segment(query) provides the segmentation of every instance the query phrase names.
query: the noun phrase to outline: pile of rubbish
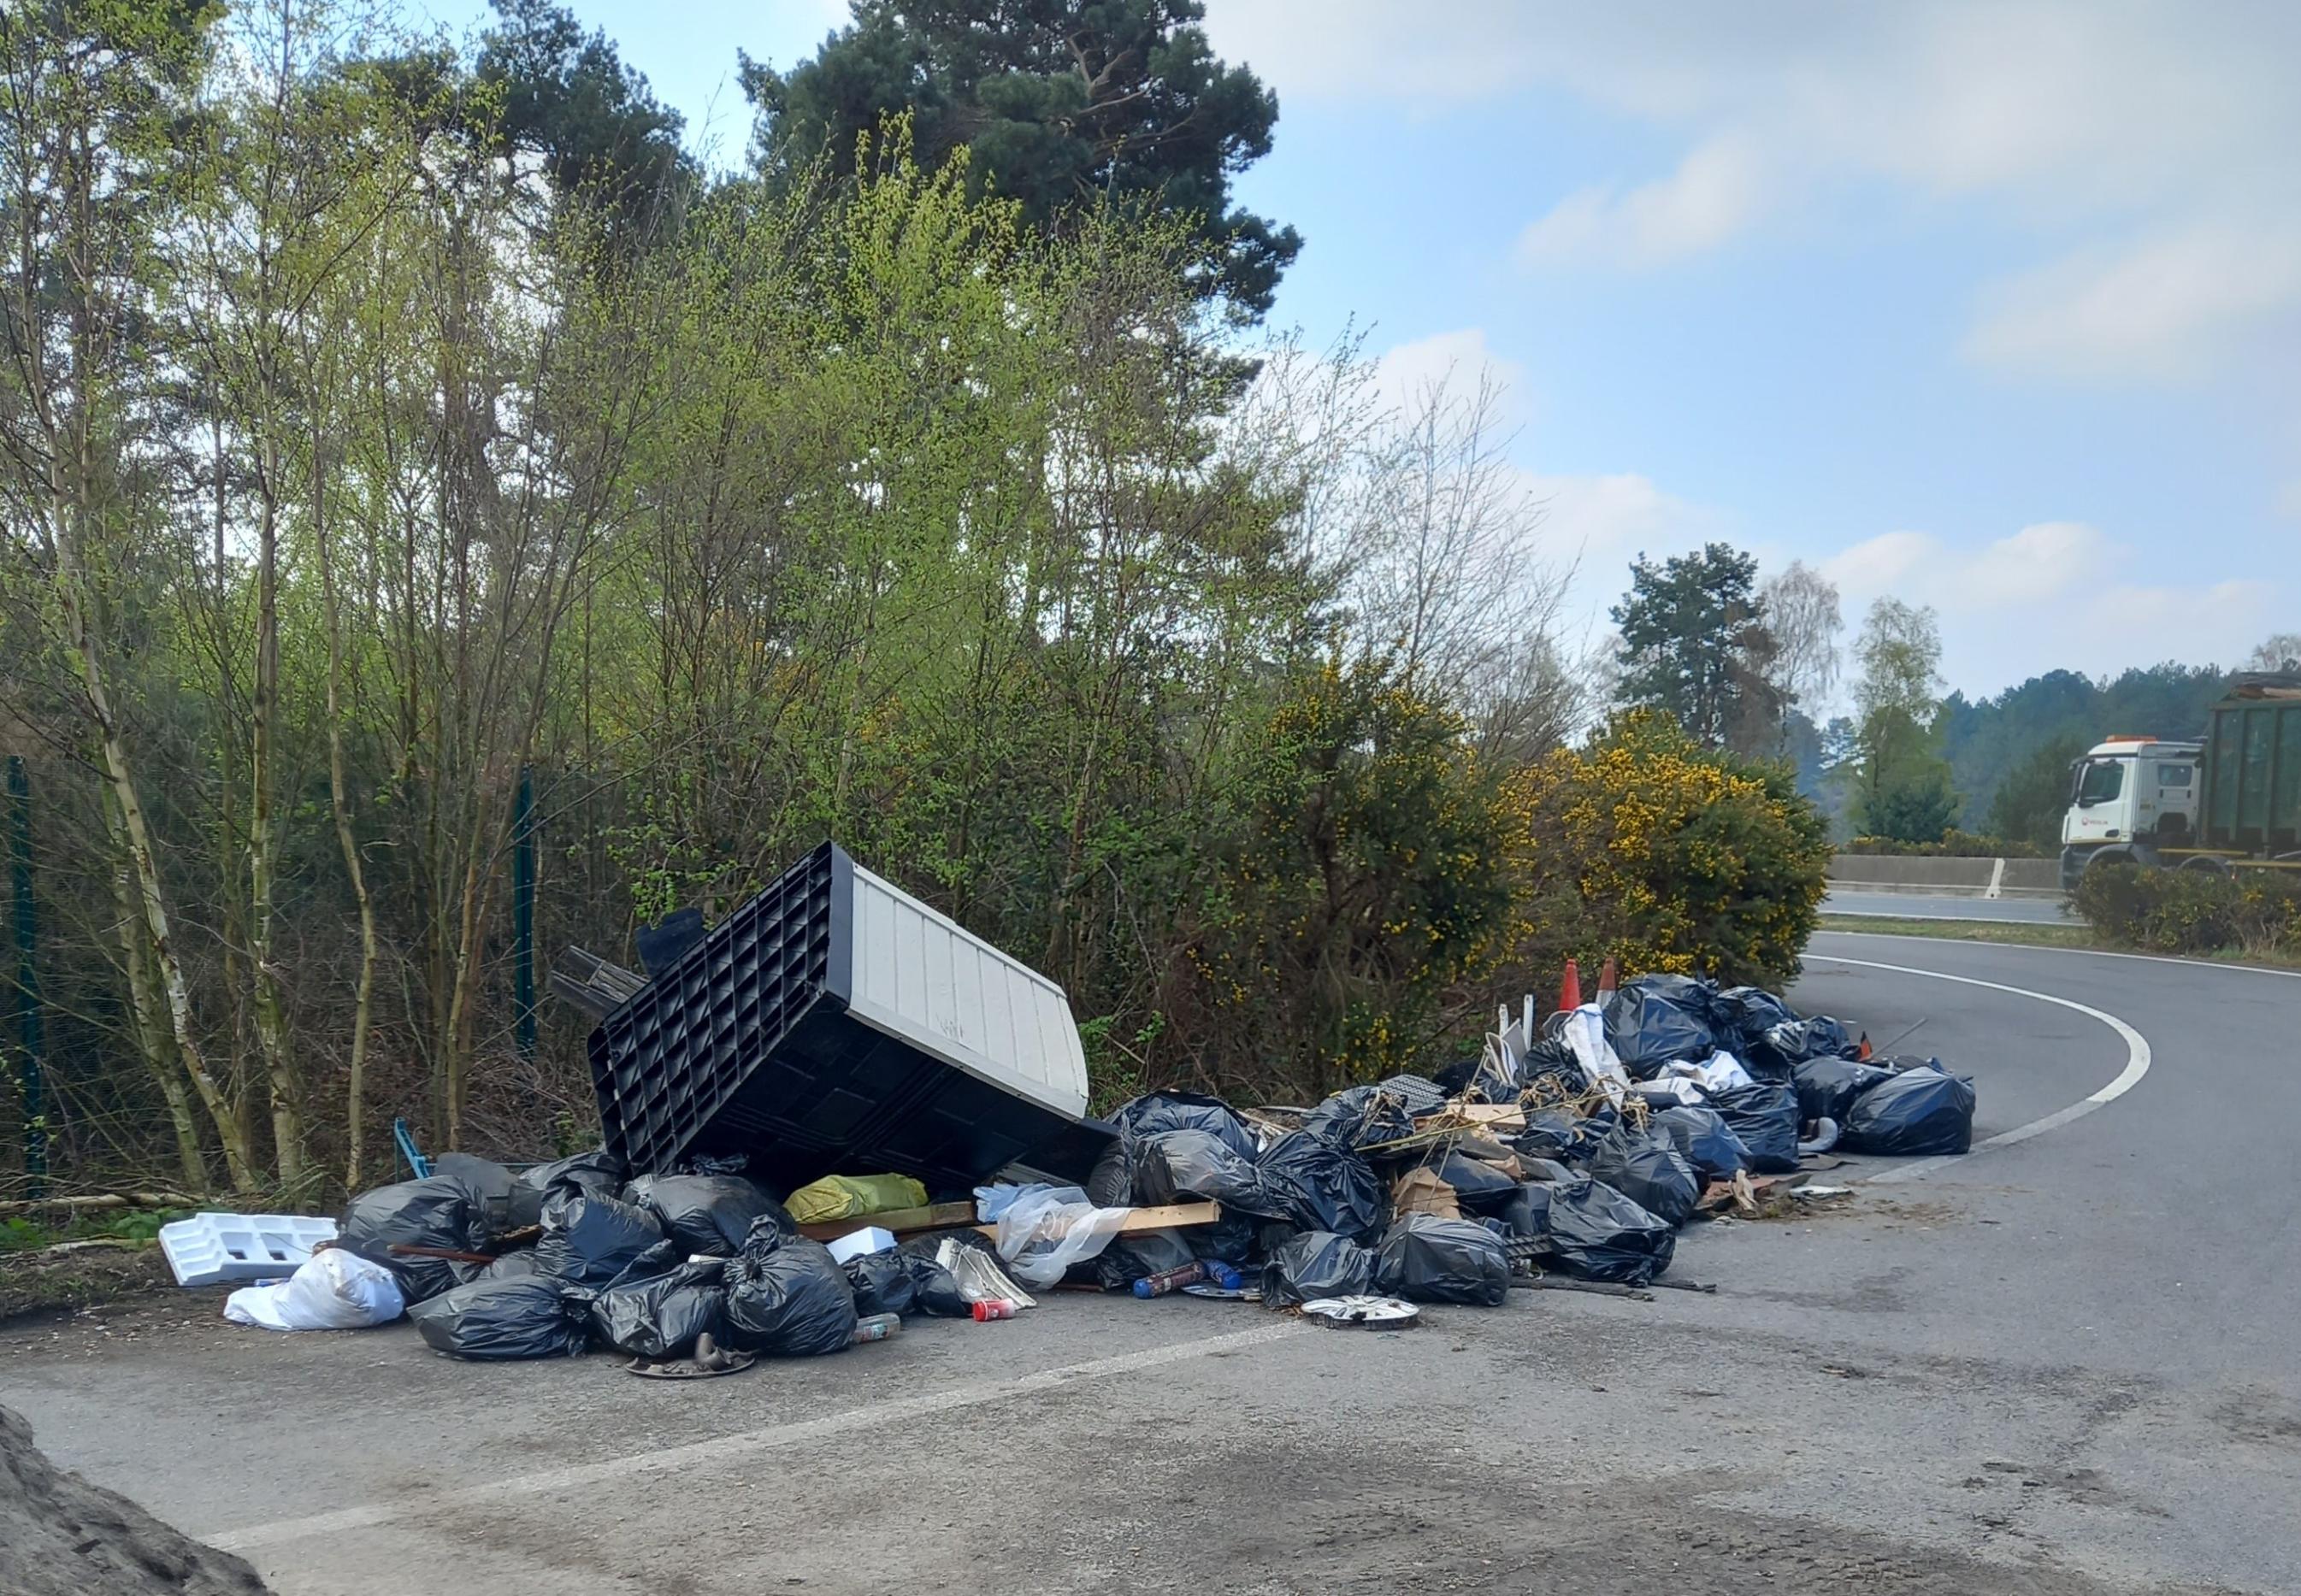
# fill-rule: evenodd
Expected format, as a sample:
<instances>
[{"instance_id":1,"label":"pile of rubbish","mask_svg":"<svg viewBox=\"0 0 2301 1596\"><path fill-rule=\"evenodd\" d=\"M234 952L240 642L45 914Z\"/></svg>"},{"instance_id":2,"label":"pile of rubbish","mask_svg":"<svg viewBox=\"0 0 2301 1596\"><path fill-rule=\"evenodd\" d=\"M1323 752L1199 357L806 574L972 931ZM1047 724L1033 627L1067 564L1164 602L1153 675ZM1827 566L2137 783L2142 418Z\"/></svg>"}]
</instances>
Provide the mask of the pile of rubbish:
<instances>
[{"instance_id":1,"label":"pile of rubbish","mask_svg":"<svg viewBox=\"0 0 2301 1596\"><path fill-rule=\"evenodd\" d=\"M1010 1318L1054 1289L1245 1299L1373 1323L1417 1303L1501 1304L1512 1286L1557 1275L1608 1289L1646 1286L1670 1266L1679 1228L1833 1152L1938 1156L1970 1148L1974 1087L1929 1057L1877 1057L1835 1017L1799 1015L1771 993L1678 975L1644 975L1580 1004L1571 973L1557 1013L1501 1017L1479 1054L1429 1078L1407 1074L1343 1089L1310 1107L1239 1109L1209 1095L1163 1090L1134 1099L1103 1122L1081 1120L1062 1145L1100 1148L1080 1184L1034 1178L1032 1168L978 1169L971 1190L900 1173L822 1175L787 1191L760 1177L795 1166L791 1146L689 1155L666 1170L633 1173L612 1147L521 1171L449 1154L428 1174L359 1195L337 1222L335 1236L284 1281L233 1292L226 1316L273 1329L341 1328L410 1316L430 1347L467 1359L523 1358L612 1349L640 1373L677 1377L730 1372L761 1356L816 1356L887 1336L915 1317ZM907 1132L890 1119L872 1133L898 1147Z\"/></svg>"}]
</instances>

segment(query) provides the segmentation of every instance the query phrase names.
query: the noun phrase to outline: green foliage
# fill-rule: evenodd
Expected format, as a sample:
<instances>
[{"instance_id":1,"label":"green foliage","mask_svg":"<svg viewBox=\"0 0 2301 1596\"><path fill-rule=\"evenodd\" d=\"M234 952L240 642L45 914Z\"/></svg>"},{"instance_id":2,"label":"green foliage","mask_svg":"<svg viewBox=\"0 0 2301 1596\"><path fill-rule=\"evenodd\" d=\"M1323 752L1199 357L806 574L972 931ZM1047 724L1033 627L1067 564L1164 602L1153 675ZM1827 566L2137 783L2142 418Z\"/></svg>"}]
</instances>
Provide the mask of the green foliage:
<instances>
[{"instance_id":1,"label":"green foliage","mask_svg":"<svg viewBox=\"0 0 2301 1596\"><path fill-rule=\"evenodd\" d=\"M2158 952L2191 955L2231 952L2255 957L2287 957L2301 953L2301 881L2291 873L2268 870L2161 869L2099 863L2083 871L2072 899L2079 913L2113 944Z\"/></svg>"},{"instance_id":2,"label":"green foliage","mask_svg":"<svg viewBox=\"0 0 2301 1596\"><path fill-rule=\"evenodd\" d=\"M1956 796L1950 787L1947 764L1936 760L1905 762L1880 785L1864 790L1862 815L1870 834L1903 843L1936 844L1944 839L1958 809Z\"/></svg>"},{"instance_id":3,"label":"green foliage","mask_svg":"<svg viewBox=\"0 0 2301 1596\"><path fill-rule=\"evenodd\" d=\"M1825 823L1812 803L1798 795L1788 766L1703 750L1665 715L1636 710L1620 716L1584 748L1560 750L1510 781L1519 919L1511 960L1514 990L1547 990L1569 956L1593 970L1596 959L1618 955L1628 972L1703 973L1727 982L1779 983L1797 973L1801 950L1815 925L1829 853Z\"/></svg>"},{"instance_id":4,"label":"green foliage","mask_svg":"<svg viewBox=\"0 0 2301 1596\"><path fill-rule=\"evenodd\" d=\"M2058 846L2060 810L2067 803L2067 765L2048 773L2049 748L2069 748L2068 759L2113 734L2131 733L2176 739L2203 735L2208 708L2225 690L2227 677L2217 668L2166 664L2127 670L2113 680L2096 681L2071 670L2050 672L1976 702L1953 692L1943 704L1939 719L1942 751L1951 763L1954 784L1966 798L1960 823L2012 832L2015 820L2027 817L2021 831L2046 847ZM1995 807L1999 787L2021 780L2016 799L2021 814L2000 816ZM2043 824L2046 789L2058 785L2051 828Z\"/></svg>"},{"instance_id":5,"label":"green foliage","mask_svg":"<svg viewBox=\"0 0 2301 1596\"><path fill-rule=\"evenodd\" d=\"M2019 839L2041 851L2058 848L2071 791L2071 767L2096 738L2065 732L2036 747L2005 776L1989 801L1990 830L2010 839Z\"/></svg>"},{"instance_id":6,"label":"green foliage","mask_svg":"<svg viewBox=\"0 0 2301 1596\"><path fill-rule=\"evenodd\" d=\"M759 141L771 170L790 178L826 155L840 171L852 170L858 144L897 114L911 117L920 162L933 170L963 146L972 150L971 172L987 189L1019 202L1027 225L1050 229L1098 197L1127 216L1152 208L1187 217L1208 261L1200 286L1256 317L1268 311L1278 279L1301 247L1296 232L1231 204L1231 178L1269 152L1277 102L1248 69L1214 57L1201 23L1205 10L1199 0L1033 0L992 7L975 0L855 0L852 23L829 38L814 58L781 73L745 59L741 80L760 117Z\"/></svg>"},{"instance_id":7,"label":"green foliage","mask_svg":"<svg viewBox=\"0 0 2301 1596\"><path fill-rule=\"evenodd\" d=\"M1768 674L1778 650L1757 594L1755 557L1713 542L1698 556L1673 556L1658 565L1641 556L1632 565L1632 588L1610 613L1620 633L1619 698L1624 705L1666 710L1703 748L1753 753L1776 751L1785 698Z\"/></svg>"},{"instance_id":8,"label":"green foliage","mask_svg":"<svg viewBox=\"0 0 2301 1596\"><path fill-rule=\"evenodd\" d=\"M1495 776L1469 753L1460 717L1397 686L1379 662L1333 663L1302 682L1272 709L1243 777L1238 829L1204 870L1174 1013L1179 1041L1201 1062L1198 1077L1216 1085L1309 1099L1338 1084L1428 1064L1432 1047L1463 1018L1448 1002L1460 984L1488 973L1502 952L1511 914L1511 883L1497 866L1506 831Z\"/></svg>"},{"instance_id":9,"label":"green foliage","mask_svg":"<svg viewBox=\"0 0 2301 1596\"><path fill-rule=\"evenodd\" d=\"M500 147L537 152L560 191L591 196L632 226L648 230L690 193L698 180L694 164L680 146L682 118L653 97L644 77L624 64L604 32L584 33L572 13L548 0L492 0L498 21L485 36L473 74L498 112L489 132Z\"/></svg>"}]
</instances>

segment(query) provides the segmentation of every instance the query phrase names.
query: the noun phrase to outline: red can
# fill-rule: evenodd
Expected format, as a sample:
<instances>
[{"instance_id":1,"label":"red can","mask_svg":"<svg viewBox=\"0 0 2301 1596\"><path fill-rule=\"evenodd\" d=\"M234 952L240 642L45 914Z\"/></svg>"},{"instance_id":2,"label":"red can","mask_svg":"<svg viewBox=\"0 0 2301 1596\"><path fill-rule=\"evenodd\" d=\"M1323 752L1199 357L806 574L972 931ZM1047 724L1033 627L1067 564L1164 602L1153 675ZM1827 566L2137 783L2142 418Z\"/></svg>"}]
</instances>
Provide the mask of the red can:
<instances>
[{"instance_id":1,"label":"red can","mask_svg":"<svg viewBox=\"0 0 2301 1596\"><path fill-rule=\"evenodd\" d=\"M1008 1299L992 1299L975 1302L972 1307L972 1316L978 1323L1015 1318L1020 1310L1018 1305Z\"/></svg>"}]
</instances>

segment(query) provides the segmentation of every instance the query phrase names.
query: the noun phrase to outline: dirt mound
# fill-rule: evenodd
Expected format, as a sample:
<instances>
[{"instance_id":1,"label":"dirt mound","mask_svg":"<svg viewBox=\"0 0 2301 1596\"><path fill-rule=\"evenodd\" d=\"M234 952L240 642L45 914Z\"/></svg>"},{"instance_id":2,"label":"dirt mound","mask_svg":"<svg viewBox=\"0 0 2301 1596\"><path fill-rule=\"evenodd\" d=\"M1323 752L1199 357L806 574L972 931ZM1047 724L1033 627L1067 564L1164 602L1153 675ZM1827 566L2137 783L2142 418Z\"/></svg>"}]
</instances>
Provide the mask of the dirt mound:
<instances>
[{"instance_id":1,"label":"dirt mound","mask_svg":"<svg viewBox=\"0 0 2301 1596\"><path fill-rule=\"evenodd\" d=\"M268 1596L268 1589L245 1561L196 1542L157 1520L128 1499L55 1469L34 1445L30 1425L14 1411L0 1407L0 1589L15 1596L152 1596L162 1592L193 1596Z\"/></svg>"}]
</instances>

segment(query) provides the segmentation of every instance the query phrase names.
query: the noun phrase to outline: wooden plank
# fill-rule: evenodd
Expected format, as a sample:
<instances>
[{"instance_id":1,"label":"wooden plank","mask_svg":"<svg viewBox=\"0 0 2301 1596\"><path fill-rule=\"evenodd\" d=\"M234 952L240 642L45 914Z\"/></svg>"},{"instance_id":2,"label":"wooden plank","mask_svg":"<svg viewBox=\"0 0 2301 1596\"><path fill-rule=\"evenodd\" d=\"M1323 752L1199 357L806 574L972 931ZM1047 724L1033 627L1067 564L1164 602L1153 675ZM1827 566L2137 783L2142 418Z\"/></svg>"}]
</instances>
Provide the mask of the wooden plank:
<instances>
[{"instance_id":1,"label":"wooden plank","mask_svg":"<svg viewBox=\"0 0 2301 1596\"><path fill-rule=\"evenodd\" d=\"M800 1224L798 1231L803 1237L826 1242L868 1226L882 1227L899 1236L927 1231L972 1225L975 1221L975 1209L973 1202L955 1202L871 1215L858 1216Z\"/></svg>"},{"instance_id":2,"label":"wooden plank","mask_svg":"<svg viewBox=\"0 0 2301 1596\"><path fill-rule=\"evenodd\" d=\"M1222 1217L1219 1205L1211 1201L1138 1207L1129 1210L1129 1216L1113 1233L1124 1235L1169 1228L1182 1228L1216 1223ZM983 1224L975 1227L980 1233L995 1238L999 1228L994 1224Z\"/></svg>"}]
</instances>

